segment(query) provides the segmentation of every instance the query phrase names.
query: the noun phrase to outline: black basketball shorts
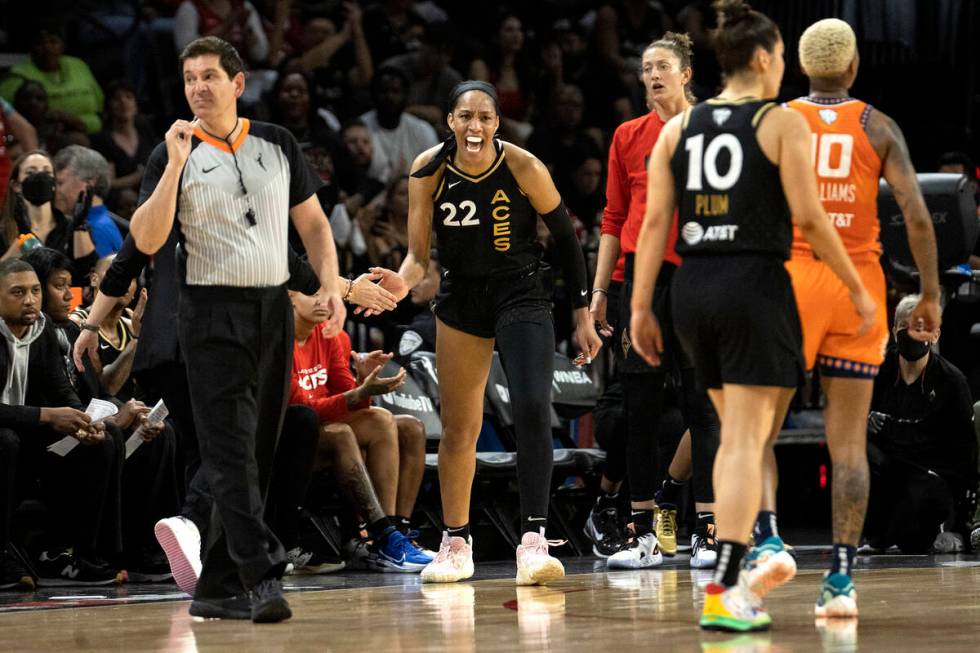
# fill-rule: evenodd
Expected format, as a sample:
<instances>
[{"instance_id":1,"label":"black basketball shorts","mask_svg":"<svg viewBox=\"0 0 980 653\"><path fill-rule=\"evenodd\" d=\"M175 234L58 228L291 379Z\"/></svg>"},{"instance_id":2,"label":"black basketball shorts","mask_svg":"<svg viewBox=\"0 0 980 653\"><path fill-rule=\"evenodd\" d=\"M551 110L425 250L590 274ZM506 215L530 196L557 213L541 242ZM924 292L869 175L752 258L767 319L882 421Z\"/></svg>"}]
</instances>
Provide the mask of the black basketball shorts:
<instances>
[{"instance_id":1,"label":"black basketball shorts","mask_svg":"<svg viewBox=\"0 0 980 653\"><path fill-rule=\"evenodd\" d=\"M686 354L693 363L699 386L709 389L719 389L725 384L796 387L804 380L804 363L802 351L802 333L791 281L782 261L776 257L753 255L688 256L674 275L671 302L676 334Z\"/></svg>"},{"instance_id":2,"label":"black basketball shorts","mask_svg":"<svg viewBox=\"0 0 980 653\"><path fill-rule=\"evenodd\" d=\"M466 278L444 273L433 308L436 317L448 326L472 335L485 338L494 338L500 328L517 323L547 324L549 328L553 328L550 276L545 268L540 268L536 265L518 273L489 277Z\"/></svg>"}]
</instances>

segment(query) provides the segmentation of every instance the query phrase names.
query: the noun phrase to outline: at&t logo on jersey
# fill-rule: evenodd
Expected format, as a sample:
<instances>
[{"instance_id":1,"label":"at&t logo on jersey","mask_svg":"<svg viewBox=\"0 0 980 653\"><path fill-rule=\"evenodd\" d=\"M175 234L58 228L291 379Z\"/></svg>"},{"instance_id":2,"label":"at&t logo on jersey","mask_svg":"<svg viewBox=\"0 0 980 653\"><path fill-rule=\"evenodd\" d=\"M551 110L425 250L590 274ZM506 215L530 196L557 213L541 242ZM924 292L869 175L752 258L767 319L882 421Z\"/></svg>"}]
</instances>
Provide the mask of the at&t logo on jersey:
<instances>
[{"instance_id":1,"label":"at&t logo on jersey","mask_svg":"<svg viewBox=\"0 0 980 653\"><path fill-rule=\"evenodd\" d=\"M686 243L693 246L701 242L716 241L734 241L736 233L738 229L738 225L713 225L705 229L699 224L695 222L688 222L681 230L681 236Z\"/></svg>"},{"instance_id":2,"label":"at&t logo on jersey","mask_svg":"<svg viewBox=\"0 0 980 653\"><path fill-rule=\"evenodd\" d=\"M298 377L298 383L301 388L307 391L311 391L317 388L326 386L328 381L328 376L327 369L318 366L315 368L300 370Z\"/></svg>"}]
</instances>

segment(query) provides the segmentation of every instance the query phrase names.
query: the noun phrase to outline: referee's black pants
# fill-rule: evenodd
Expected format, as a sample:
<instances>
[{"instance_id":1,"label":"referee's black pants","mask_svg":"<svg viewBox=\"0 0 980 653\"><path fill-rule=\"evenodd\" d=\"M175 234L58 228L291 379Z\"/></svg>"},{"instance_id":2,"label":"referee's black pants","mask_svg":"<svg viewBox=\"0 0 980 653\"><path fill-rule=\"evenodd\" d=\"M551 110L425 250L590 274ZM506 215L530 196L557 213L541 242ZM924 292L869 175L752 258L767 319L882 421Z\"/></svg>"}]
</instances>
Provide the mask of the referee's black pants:
<instances>
[{"instance_id":1,"label":"referee's black pants","mask_svg":"<svg viewBox=\"0 0 980 653\"><path fill-rule=\"evenodd\" d=\"M183 286L179 306L179 341L186 361L188 386L200 448L202 467L215 503L195 598L219 598L241 594L266 577L281 577L285 567L283 547L262 518L276 447L286 405L294 335L292 310L285 287L247 288Z\"/></svg>"}]
</instances>

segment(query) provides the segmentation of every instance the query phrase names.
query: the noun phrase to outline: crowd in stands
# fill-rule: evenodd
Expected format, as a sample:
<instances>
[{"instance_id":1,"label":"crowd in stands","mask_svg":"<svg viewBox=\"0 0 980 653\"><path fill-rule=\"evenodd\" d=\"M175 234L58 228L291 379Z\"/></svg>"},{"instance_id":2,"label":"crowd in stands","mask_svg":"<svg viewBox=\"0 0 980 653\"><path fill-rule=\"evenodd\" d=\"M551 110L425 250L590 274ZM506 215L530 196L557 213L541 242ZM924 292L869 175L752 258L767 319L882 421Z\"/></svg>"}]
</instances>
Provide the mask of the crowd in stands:
<instances>
[{"instance_id":1,"label":"crowd in stands","mask_svg":"<svg viewBox=\"0 0 980 653\"><path fill-rule=\"evenodd\" d=\"M529 149L548 166L573 219L587 257L594 257L605 198L607 152L613 131L621 122L648 112L638 74L643 48L670 28L691 33L695 48L693 90L702 100L716 92L720 76L707 40L708 2L686 0L475 4L426 0L159 0L145 3L102 2L84 23L42 16L24 27L26 55L0 74L0 488L0 588L72 583L113 583L167 578L167 564L152 536L155 521L180 514L189 472L178 424L146 420L161 392L132 373L147 293L155 290L150 267L119 301L101 328L99 359L79 373L71 362L71 345L114 254L123 247L148 156L174 118L187 116L175 63L182 47L201 35L217 35L236 45L250 69L240 115L287 126L325 185L317 194L332 225L348 299L359 304L375 266L397 270L407 252L408 171L415 156L449 135L445 120L448 92L463 78L493 83L500 99L501 137ZM297 331L291 408L285 423L290 455L308 460L308 468L278 466L269 501L269 516L299 571L333 571L341 565L306 550L297 533L297 512L314 470L332 473L372 540L384 539L385 553L415 562L427 558L409 524L422 477L425 435L418 420L394 416L370 402L397 384L381 371L406 329L419 334L426 349L434 349L434 324L428 306L438 287L439 263L433 258L427 279L396 310L350 314L346 334L321 342L317 297L293 292ZM980 303L951 303L940 344L948 359L935 355L919 372L931 384L940 373L956 378L956 434L949 414L935 418L949 445L928 450L942 461L969 453L965 407L980 398L980 343L969 329L980 320ZM898 410L925 387L899 364L900 347L876 386L874 410L894 418L874 430L875 482L893 486L900 461L922 457L917 447L936 434L910 435ZM977 471L951 466L947 486L935 489L948 509L935 519L962 531L969 528ZM16 554L13 515L24 498L41 499L49 516L41 538ZM873 503L874 545L929 549L933 532L910 542L894 537L892 507ZM560 350L574 351L571 305L555 270L555 320ZM977 193L977 168L968 154L950 152L935 168L965 174ZM89 424L82 412L92 398L111 400L120 410L102 424ZM92 25L116 35L113 57L94 55ZM385 560L355 544L351 553L356 565L380 569ZM82 444L63 457L45 450L68 434ZM546 229L539 229L543 260L558 265ZM138 429L145 443L129 456L124 443ZM321 375L329 380L326 394L314 391ZM969 264L980 270L980 243ZM299 236L291 234L291 246L302 254ZM889 433L905 439L889 447Z\"/></svg>"}]
</instances>

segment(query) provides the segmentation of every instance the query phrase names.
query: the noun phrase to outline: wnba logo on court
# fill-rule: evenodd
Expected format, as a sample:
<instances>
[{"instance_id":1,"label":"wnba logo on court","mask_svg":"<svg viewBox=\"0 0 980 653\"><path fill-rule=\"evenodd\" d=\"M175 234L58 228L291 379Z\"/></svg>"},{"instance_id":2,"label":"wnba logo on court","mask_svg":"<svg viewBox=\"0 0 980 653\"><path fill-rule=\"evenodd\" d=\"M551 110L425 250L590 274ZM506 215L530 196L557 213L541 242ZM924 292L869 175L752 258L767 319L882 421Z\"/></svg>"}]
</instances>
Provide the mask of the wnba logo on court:
<instances>
[{"instance_id":1,"label":"wnba logo on court","mask_svg":"<svg viewBox=\"0 0 980 653\"><path fill-rule=\"evenodd\" d=\"M688 222L682 229L681 235L685 241L690 245L694 245L700 242L704 235L704 230L701 225L695 222Z\"/></svg>"}]
</instances>

